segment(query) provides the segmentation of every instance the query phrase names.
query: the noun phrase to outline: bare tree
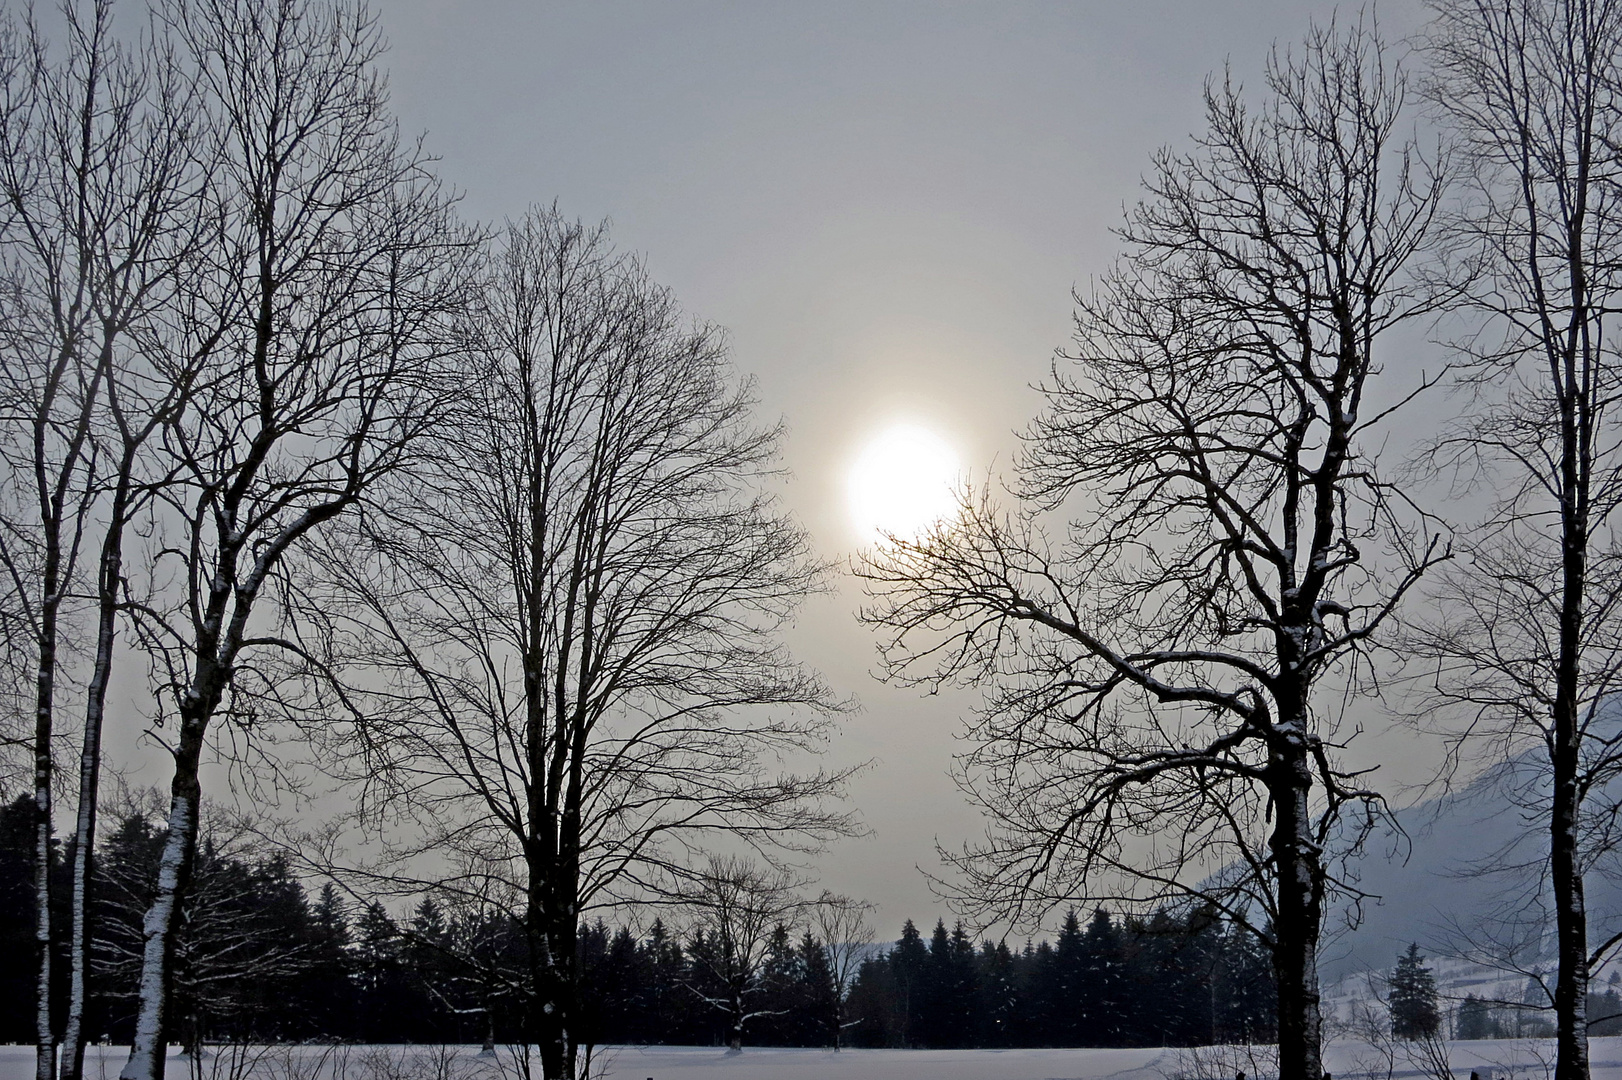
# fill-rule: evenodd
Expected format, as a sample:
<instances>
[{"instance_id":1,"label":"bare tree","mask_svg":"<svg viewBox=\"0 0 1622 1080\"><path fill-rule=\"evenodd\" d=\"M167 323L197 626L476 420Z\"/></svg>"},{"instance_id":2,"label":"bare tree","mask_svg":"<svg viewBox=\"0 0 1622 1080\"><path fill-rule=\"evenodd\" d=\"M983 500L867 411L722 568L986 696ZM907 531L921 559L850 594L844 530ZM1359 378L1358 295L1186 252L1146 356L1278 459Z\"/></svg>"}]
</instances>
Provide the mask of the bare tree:
<instances>
[{"instance_id":1,"label":"bare tree","mask_svg":"<svg viewBox=\"0 0 1622 1080\"><path fill-rule=\"evenodd\" d=\"M201 758L212 720L223 707L241 724L251 724L255 698L275 691L277 657L306 651L259 608L290 551L359 502L376 479L408 462L412 442L433 419L449 389L441 378L450 318L463 286L468 245L419 147L401 144L375 63L381 44L372 15L346 0L173 0L158 6L160 22L195 75L207 123L192 140L212 179L210 240L201 274L169 312L173 345L201 372L184 405L163 427L163 450L177 481L165 487L156 522L163 541L151 570L155 597L141 608L138 632L155 670L161 713L157 734L172 753L175 768L156 892L145 917L139 1013L125 1080L154 1080L161 1075L178 902L188 887L197 846Z\"/></svg>"},{"instance_id":2,"label":"bare tree","mask_svg":"<svg viewBox=\"0 0 1622 1080\"><path fill-rule=\"evenodd\" d=\"M356 775L398 816L419 826L422 850L448 850L516 886L530 943L530 1029L548 1079L576 1075L576 940L581 913L591 907L670 895L703 838L726 833L764 849L805 849L849 829L845 815L824 808L847 774L776 772L781 755L813 750L839 707L822 682L787 655L777 635L820 576L803 534L761 490L776 457L777 430L754 425L748 388L734 386L719 331L686 323L669 292L651 283L637 263L612 251L604 233L538 209L511 226L490 267L473 320L464 397L437 435L422 469L392 485L348 540L331 547L303 608L352 654L359 673L351 698L364 722L338 736L366 747Z\"/></svg>"},{"instance_id":3,"label":"bare tree","mask_svg":"<svg viewBox=\"0 0 1622 1080\"><path fill-rule=\"evenodd\" d=\"M1455 748L1473 761L1537 760L1534 782L1508 785L1547 827L1547 856L1558 952L1554 992L1558 1080L1589 1076L1585 1010L1589 973L1615 940L1590 943L1583 880L1613 832L1618 803L1604 792L1622 760L1618 727L1602 707L1622 671L1622 550L1615 540L1622 485L1616 404L1622 376L1607 323L1622 296L1615 250L1622 223L1618 170L1622 130L1622 6L1610 0L1437 0L1429 46L1436 73L1431 90L1469 155L1474 196L1456 224L1455 239L1484 269L1469 299L1482 319L1476 334L1461 344L1466 386L1480 392L1462 426L1439 443L1438 460L1486 483L1494 507L1470 538L1471 557L1446 579L1440 611L1420 643L1436 662L1437 703L1456 705Z\"/></svg>"},{"instance_id":4,"label":"bare tree","mask_svg":"<svg viewBox=\"0 0 1622 1080\"><path fill-rule=\"evenodd\" d=\"M875 933L868 916L872 909L870 904L824 891L812 905L811 920L828 958L829 969L833 982L833 1012L831 1022L834 1051L840 1051L843 1030L858 1021L846 1022L844 1018L844 1005L864 960L869 956Z\"/></svg>"},{"instance_id":5,"label":"bare tree","mask_svg":"<svg viewBox=\"0 0 1622 1080\"><path fill-rule=\"evenodd\" d=\"M75 147L57 141L73 123L71 103L52 101L53 72L37 38L7 22L1 41L0 163L5 201L5 362L0 368L6 422L0 436L6 471L5 506L0 518L0 557L12 616L25 632L12 640L26 648L34 688L32 748L35 813L34 887L36 966L36 1079L52 1080L55 1073L55 1036L51 1013L52 972L51 883L54 824L52 799L57 687L61 672L64 616L95 491L96 465L92 428L105 370L84 354L93 329L85 295L95 285L88 270L90 237L78 228L85 206L72 164L53 169L53 153ZM55 113L52 105L70 105L67 117Z\"/></svg>"},{"instance_id":6,"label":"bare tree","mask_svg":"<svg viewBox=\"0 0 1622 1080\"><path fill-rule=\"evenodd\" d=\"M695 912L695 939L688 956L694 979L688 986L700 999L727 1017L729 1053L740 1053L748 1022L762 1016L775 1015L777 1011L752 1007L763 987L761 976L775 928L794 918L804 905L793 877L785 871L762 867L748 858L712 856L704 869L697 874L686 902Z\"/></svg>"},{"instance_id":7,"label":"bare tree","mask_svg":"<svg viewBox=\"0 0 1622 1080\"><path fill-rule=\"evenodd\" d=\"M982 495L966 494L960 519L917 541L894 540L871 553L861 570L876 598L866 618L888 629L885 670L895 679L963 680L988 688L963 783L996 823L987 843L959 859L969 893L993 913L1024 915L1079 901L1193 898L1254 931L1271 950L1278 986L1280 1071L1287 1076L1321 1076L1321 1024L1316 962L1326 895L1351 888L1335 871L1336 845L1355 847L1384 803L1362 775L1336 763L1347 735L1334 704L1365 683L1368 655L1391 611L1441 552L1396 488L1381 479L1368 448L1399 392L1374 405L1377 342L1390 328L1433 312L1443 297L1413 274L1445 189L1440 172L1404 136L1405 80L1370 30L1315 30L1298 53L1274 51L1266 72L1270 96L1255 110L1227 82L1207 88L1207 129L1193 154L1161 154L1148 193L1122 230L1128 254L1092 297L1078 297L1076 348L1045 389L1049 408L1028 433L1018 492L1029 508L1007 516ZM1049 543L1038 518L1064 508L1072 518L1063 544Z\"/></svg>"},{"instance_id":8,"label":"bare tree","mask_svg":"<svg viewBox=\"0 0 1622 1080\"><path fill-rule=\"evenodd\" d=\"M122 45L111 34L111 0L98 0L86 22L74 8L65 9L67 55L43 78L43 143L31 149L64 175L49 188L72 193L71 213L57 212L72 222L75 256L65 268L77 275L86 319L80 363L101 373L91 435L100 464L93 518L84 525L101 533L94 576L83 583L94 605L91 661L85 695L75 832L69 850L72 866L69 999L63 1041L61 1074L76 1079L82 1072L88 955L88 894L97 819L102 729L122 601L125 538L131 523L166 478L153 470L147 444L190 393L197 372L188 359L169 354L163 316L186 283L201 234L205 176L186 147L196 123L188 81L160 40L150 36Z\"/></svg>"},{"instance_id":9,"label":"bare tree","mask_svg":"<svg viewBox=\"0 0 1622 1080\"><path fill-rule=\"evenodd\" d=\"M60 13L65 41L55 48L32 19L22 31L7 26L0 123L0 194L6 213L4 324L8 508L0 548L12 597L33 629L38 674L34 747L39 851L48 854L53 823L49 804L62 640L71 599L92 597L94 650L87 691L77 827L71 851L74 873L65 1073L79 1075L86 956L85 899L94 828L102 717L112 661L125 528L149 492L136 473L142 448L172 407L187 379L150 362L155 316L178 287L178 269L197 234L198 177L185 152L189 110L184 81L153 39L121 44L111 33L111 2L100 0L86 15L69 3ZM42 946L39 971L39 1069L49 1068L52 1046L50 951ZM51 940L48 856L37 867L38 940ZM75 574L82 547L99 531L102 538L94 575Z\"/></svg>"}]
</instances>

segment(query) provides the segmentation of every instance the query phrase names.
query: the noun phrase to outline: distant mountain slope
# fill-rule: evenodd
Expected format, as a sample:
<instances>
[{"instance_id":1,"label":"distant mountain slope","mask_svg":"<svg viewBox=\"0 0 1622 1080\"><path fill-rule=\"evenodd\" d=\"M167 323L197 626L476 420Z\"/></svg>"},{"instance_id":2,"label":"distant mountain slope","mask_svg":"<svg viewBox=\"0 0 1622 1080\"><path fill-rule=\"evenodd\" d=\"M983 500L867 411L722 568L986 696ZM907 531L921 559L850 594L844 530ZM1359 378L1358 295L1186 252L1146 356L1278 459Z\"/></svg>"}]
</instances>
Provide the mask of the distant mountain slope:
<instances>
[{"instance_id":1,"label":"distant mountain slope","mask_svg":"<svg viewBox=\"0 0 1622 1080\"><path fill-rule=\"evenodd\" d=\"M1432 956L1448 955L1461 930L1474 931L1494 914L1519 906L1511 900L1537 895L1545 841L1528 831L1519 812L1505 803L1499 787L1485 780L1397 814L1409 838L1410 848L1384 836L1371 839L1369 852L1354 865L1362 888L1381 899L1364 905L1362 924L1354 931L1345 931L1346 913L1344 907L1329 917L1320 971L1325 984L1362 972L1387 969L1409 942L1416 942ZM1589 873L1586 892L1591 941L1599 941L1622 926L1622 874ZM1470 872L1510 847L1520 869L1483 875Z\"/></svg>"}]
</instances>

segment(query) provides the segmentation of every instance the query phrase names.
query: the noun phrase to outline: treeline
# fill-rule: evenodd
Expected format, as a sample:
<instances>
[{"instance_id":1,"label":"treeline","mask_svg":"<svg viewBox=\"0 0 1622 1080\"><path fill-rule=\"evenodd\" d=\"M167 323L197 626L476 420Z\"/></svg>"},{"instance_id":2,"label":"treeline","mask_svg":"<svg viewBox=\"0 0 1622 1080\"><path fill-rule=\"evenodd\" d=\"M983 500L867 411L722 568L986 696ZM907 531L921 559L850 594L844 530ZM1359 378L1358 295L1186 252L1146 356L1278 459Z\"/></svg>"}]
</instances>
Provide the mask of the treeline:
<instances>
[{"instance_id":1,"label":"treeline","mask_svg":"<svg viewBox=\"0 0 1622 1080\"><path fill-rule=\"evenodd\" d=\"M870 1046L972 1047L1201 1045L1216 1042L1266 1042L1275 1036L1276 991L1269 962L1247 931L1202 912L1181 917L1162 911L1148 919L1116 919L1100 908L1084 930L1074 912L1068 914L1057 940L1011 949L1005 941L972 943L960 924L950 932L938 922L927 945L909 920L901 938L887 954L865 961L851 993L852 1042Z\"/></svg>"},{"instance_id":2,"label":"treeline","mask_svg":"<svg viewBox=\"0 0 1622 1080\"><path fill-rule=\"evenodd\" d=\"M1074 912L1069 913L1056 940L1010 947L1006 940L973 941L960 923L950 930L939 920L927 942L910 919L893 947L872 949L835 1014L836 986L822 941L780 924L773 932L752 1008L749 1042L755 1045L806 1046L844 1045L902 1048L978 1048L1177 1045L1269 1041L1277 998L1268 961L1244 931L1206 915L1116 919L1099 909L1084 930ZM588 989L590 1028L602 1043L720 1043L723 1033L702 1003L714 991L703 983L709 966L692 961L710 945L700 936L679 942L659 923L640 941L626 927L611 931L600 923L582 934L582 970Z\"/></svg>"},{"instance_id":3,"label":"treeline","mask_svg":"<svg viewBox=\"0 0 1622 1080\"><path fill-rule=\"evenodd\" d=\"M1546 1012L1535 1005L1501 1004L1469 994L1455 1009L1452 1037L1461 1040L1477 1040L1519 1038L1546 1038L1554 1035L1554 1027ZM1604 992L1590 991L1586 999L1589 1037L1609 1037L1622 1035L1622 996L1614 976Z\"/></svg>"},{"instance_id":4,"label":"treeline","mask_svg":"<svg viewBox=\"0 0 1622 1080\"><path fill-rule=\"evenodd\" d=\"M871 947L842 987L827 946L810 929L780 922L768 930L761 960L744 991L747 1042L755 1045L909 1047L1120 1046L1268 1040L1276 1001L1268 961L1242 930L1206 915L1116 919L1100 910L1084 928L1072 912L1052 942L973 941L964 929L938 922L927 941L909 920L893 947ZM282 856L205 837L181 921L169 1007L177 1040L191 1047L206 1042L332 1039L362 1042L512 1043L523 1037L522 973L529 964L522 923L496 910L423 899L398 918L379 901L356 901L328 883L311 894ZM643 933L597 921L578 933L582 1040L588 1044L723 1044L731 1035L717 931L700 916L681 932L656 919ZM154 890L165 830L149 813L131 812L116 821L96 853L87 1029L92 1038L130 1039L136 1013L142 917ZM0 808L0 946L11 956L28 955L33 924L31 801L25 796ZM27 964L7 964L0 986L0 1041L26 1041L33 1036L34 987ZM68 859L57 858L54 873L65 875Z\"/></svg>"}]
</instances>

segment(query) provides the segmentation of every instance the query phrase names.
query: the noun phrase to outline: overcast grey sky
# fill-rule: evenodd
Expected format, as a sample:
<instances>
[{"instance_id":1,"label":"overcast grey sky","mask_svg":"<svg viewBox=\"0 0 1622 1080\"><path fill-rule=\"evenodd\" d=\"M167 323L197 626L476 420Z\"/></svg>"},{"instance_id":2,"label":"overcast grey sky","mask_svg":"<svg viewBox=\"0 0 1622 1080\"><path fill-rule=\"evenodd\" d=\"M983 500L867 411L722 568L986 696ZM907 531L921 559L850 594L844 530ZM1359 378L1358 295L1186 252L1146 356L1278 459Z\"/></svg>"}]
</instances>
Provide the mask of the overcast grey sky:
<instances>
[{"instance_id":1,"label":"overcast grey sky","mask_svg":"<svg viewBox=\"0 0 1622 1080\"><path fill-rule=\"evenodd\" d=\"M470 216L493 221L555 199L568 215L612 219L617 243L640 254L694 315L729 328L737 367L758 379L764 414L787 420L788 500L828 556L842 556L858 541L844 508L844 471L865 437L904 417L933 427L978 471L1008 459L1017 429L1037 407L1029 387L1068 335L1071 287L1107 267L1116 246L1110 233L1160 145L1182 145L1200 123L1202 80L1230 61L1239 80L1254 86L1269 45L1294 41L1335 5L1301 0L1014 3L536 3L531 0L380 0L395 108L406 131L423 131ZM881 937L893 937L902 919L944 913L913 864L937 870L933 842L957 845L980 826L945 775L968 698L888 688L871 680L872 638L852 617L860 595L848 584L808 608L794 639L802 655L865 705L829 752L835 761L877 759L852 793L874 836L836 849L819 867L825 885L876 901ZM1378 8L1388 38L1411 32L1422 14L1418 0L1392 0Z\"/></svg>"}]
</instances>

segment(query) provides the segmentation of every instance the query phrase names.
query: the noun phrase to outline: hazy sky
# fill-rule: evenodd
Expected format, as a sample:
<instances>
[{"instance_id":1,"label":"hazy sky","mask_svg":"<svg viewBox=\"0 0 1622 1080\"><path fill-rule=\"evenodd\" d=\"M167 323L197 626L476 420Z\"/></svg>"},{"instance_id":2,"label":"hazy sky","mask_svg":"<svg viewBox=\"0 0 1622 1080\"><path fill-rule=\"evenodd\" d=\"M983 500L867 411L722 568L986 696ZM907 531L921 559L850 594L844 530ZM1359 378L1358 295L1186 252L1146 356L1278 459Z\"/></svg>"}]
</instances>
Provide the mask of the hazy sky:
<instances>
[{"instance_id":1,"label":"hazy sky","mask_svg":"<svg viewBox=\"0 0 1622 1080\"><path fill-rule=\"evenodd\" d=\"M1107 267L1116 246L1110 233L1158 147L1183 145L1200 123L1202 81L1229 61L1239 80L1253 86L1272 42L1289 43L1335 12L1331 2L1210 0L1050 3L537 3L532 0L380 0L396 111L406 131L423 131L470 216L493 221L554 200L570 216L611 219L617 243L640 254L694 315L729 328L737 367L758 379L764 414L787 420L788 501L828 556L844 556L859 540L846 512L845 473L865 440L900 419L936 430L977 471L1008 460L1015 430L1036 410L1033 383L1068 336L1071 288ZM881 937L892 937L903 918L945 913L914 864L935 871L934 841L955 846L981 826L945 776L969 699L884 687L869 677L874 639L852 617L860 594L848 583L808 608L794 639L801 654L864 705L829 751L834 761L877 760L852 793L874 836L840 846L819 867L824 884L877 902ZM1412 31L1422 13L1417 0L1392 0L1378 8L1388 38Z\"/></svg>"}]
</instances>

